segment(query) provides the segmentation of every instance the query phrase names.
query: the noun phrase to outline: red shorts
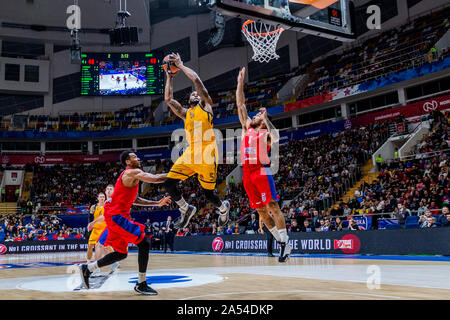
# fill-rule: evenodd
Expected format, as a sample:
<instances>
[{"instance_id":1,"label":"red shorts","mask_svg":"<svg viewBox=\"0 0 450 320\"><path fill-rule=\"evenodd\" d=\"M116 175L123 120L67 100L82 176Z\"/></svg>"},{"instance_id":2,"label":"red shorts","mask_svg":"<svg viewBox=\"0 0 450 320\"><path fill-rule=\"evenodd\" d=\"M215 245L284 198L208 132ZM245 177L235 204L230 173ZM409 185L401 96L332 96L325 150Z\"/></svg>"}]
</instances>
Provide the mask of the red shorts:
<instances>
[{"instance_id":1,"label":"red shorts","mask_svg":"<svg viewBox=\"0 0 450 320\"><path fill-rule=\"evenodd\" d=\"M132 220L119 214L105 217L105 220L107 227L101 236L99 242L105 246L110 246L116 251L122 253L128 253L128 244L131 243L137 245L144 239L145 235L145 226L139 223L131 221Z\"/></svg>"},{"instance_id":2,"label":"red shorts","mask_svg":"<svg viewBox=\"0 0 450 320\"><path fill-rule=\"evenodd\" d=\"M266 175L262 174L260 169L253 170L249 171L244 171L243 176L243 184L249 198L251 208L256 209L262 208L268 204L272 199L279 202L279 197L276 192L275 184L269 168L260 168L266 171Z\"/></svg>"}]
</instances>

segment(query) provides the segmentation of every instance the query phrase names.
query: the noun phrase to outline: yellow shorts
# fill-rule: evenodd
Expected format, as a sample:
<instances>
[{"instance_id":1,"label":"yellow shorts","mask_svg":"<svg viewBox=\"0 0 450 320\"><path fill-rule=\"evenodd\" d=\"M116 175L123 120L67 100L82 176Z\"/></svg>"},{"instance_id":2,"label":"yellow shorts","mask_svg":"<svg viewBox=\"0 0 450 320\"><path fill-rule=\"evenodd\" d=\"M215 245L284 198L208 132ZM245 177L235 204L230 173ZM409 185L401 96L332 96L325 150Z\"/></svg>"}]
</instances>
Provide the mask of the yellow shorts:
<instances>
[{"instance_id":1,"label":"yellow shorts","mask_svg":"<svg viewBox=\"0 0 450 320\"><path fill-rule=\"evenodd\" d=\"M191 163L195 161L190 161L192 157L191 152L186 152L181 156L180 156L172 167L167 176L167 178L177 179L183 181L197 173L198 179L203 189L214 190L216 186L217 172L217 166L216 162L211 164L199 163Z\"/></svg>"},{"instance_id":2,"label":"yellow shorts","mask_svg":"<svg viewBox=\"0 0 450 320\"><path fill-rule=\"evenodd\" d=\"M100 227L95 226L92 231L89 238L88 243L88 245L95 245L98 241L101 235L105 229L106 227L106 223L105 225L99 226ZM98 224L97 222L96 226Z\"/></svg>"}]
</instances>

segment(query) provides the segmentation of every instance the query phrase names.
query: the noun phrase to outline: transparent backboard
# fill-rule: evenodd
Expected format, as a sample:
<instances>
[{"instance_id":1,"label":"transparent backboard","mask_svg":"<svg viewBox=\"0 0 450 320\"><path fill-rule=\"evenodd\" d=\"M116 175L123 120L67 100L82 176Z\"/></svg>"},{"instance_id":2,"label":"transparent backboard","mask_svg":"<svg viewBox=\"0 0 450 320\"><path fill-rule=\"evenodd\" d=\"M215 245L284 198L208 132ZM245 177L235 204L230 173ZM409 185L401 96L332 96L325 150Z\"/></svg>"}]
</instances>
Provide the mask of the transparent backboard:
<instances>
[{"instance_id":1,"label":"transparent backboard","mask_svg":"<svg viewBox=\"0 0 450 320\"><path fill-rule=\"evenodd\" d=\"M356 38L353 29L354 6L352 2L348 0L322 0L314 2L314 0L294 0L290 1L286 0L210 0L210 8L226 15L259 21L270 24L278 25L287 30L292 30L341 41L352 41Z\"/></svg>"}]
</instances>

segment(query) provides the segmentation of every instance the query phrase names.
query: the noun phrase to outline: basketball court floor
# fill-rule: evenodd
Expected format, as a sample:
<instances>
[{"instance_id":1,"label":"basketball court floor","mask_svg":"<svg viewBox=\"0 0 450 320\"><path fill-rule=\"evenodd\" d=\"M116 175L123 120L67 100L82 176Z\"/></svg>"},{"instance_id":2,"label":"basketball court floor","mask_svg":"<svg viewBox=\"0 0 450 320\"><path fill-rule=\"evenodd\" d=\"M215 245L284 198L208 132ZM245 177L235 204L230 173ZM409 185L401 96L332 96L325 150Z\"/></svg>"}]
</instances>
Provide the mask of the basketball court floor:
<instances>
[{"instance_id":1,"label":"basketball court floor","mask_svg":"<svg viewBox=\"0 0 450 320\"><path fill-rule=\"evenodd\" d=\"M213 254L184 252L170 253L151 253L147 276L147 281L159 292L158 296L141 296L132 291L137 278L137 252L131 252L126 260L121 262L121 267L111 277L101 276L107 274L108 269L104 269L99 276L91 280L97 288L88 290L80 289L81 281L79 277L77 265L85 260L85 252L69 253L14 255L0 257L0 299L67 300L149 299L192 300L202 299L227 300L259 299L272 300L314 300L318 299L351 300L450 299L450 257L326 255L295 255L285 264L278 263L277 258L271 258L261 254Z\"/></svg>"}]
</instances>

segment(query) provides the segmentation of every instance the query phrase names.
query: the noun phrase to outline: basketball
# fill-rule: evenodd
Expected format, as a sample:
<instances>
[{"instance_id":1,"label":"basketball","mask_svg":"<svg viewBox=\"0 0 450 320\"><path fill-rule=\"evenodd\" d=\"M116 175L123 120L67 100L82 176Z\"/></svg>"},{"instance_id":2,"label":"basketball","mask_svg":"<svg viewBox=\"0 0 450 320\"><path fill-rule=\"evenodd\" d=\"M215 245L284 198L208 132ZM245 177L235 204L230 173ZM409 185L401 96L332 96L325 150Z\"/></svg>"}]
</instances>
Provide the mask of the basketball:
<instances>
[{"instance_id":1,"label":"basketball","mask_svg":"<svg viewBox=\"0 0 450 320\"><path fill-rule=\"evenodd\" d=\"M168 55L166 55L163 60L163 66L164 70L171 74L175 75L180 69L176 67L176 65L172 62L169 61L169 59L173 56L170 54Z\"/></svg>"}]
</instances>

